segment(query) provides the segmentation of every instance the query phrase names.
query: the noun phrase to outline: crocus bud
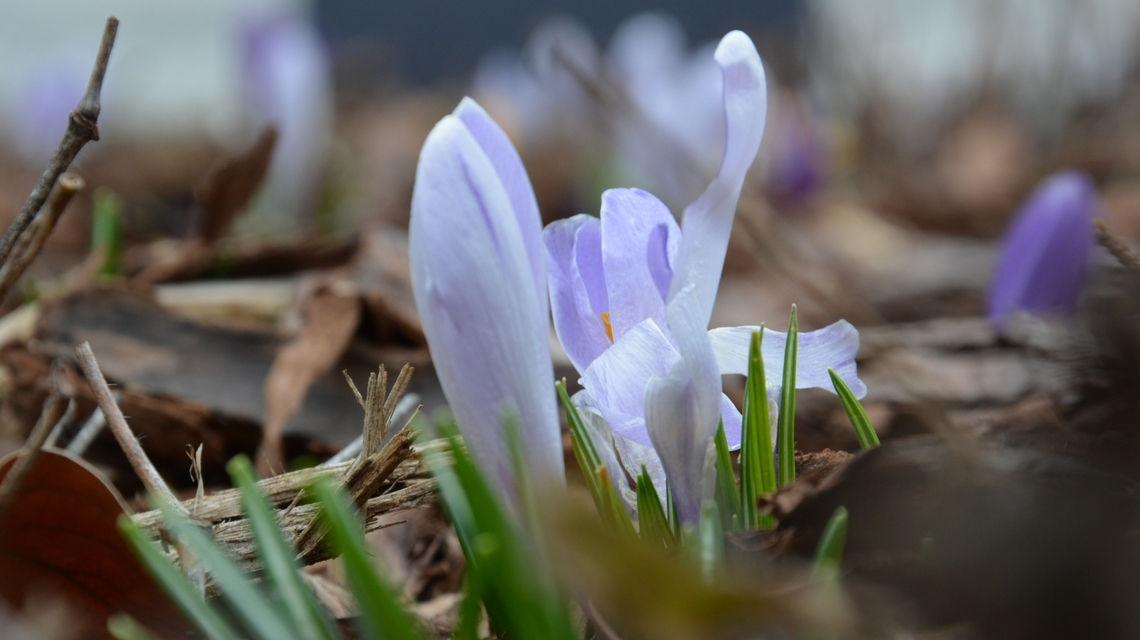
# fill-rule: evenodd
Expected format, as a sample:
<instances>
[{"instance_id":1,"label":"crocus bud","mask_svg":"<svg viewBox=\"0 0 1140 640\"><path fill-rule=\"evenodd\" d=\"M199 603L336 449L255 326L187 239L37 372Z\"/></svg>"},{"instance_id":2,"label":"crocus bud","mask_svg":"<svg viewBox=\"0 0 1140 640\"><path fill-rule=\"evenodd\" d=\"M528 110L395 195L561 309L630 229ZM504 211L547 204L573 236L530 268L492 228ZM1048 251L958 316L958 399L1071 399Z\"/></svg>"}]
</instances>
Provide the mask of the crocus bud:
<instances>
[{"instance_id":1,"label":"crocus bud","mask_svg":"<svg viewBox=\"0 0 1140 640\"><path fill-rule=\"evenodd\" d=\"M1074 313L1084 283L1090 251L1093 244L1092 220L1097 216L1101 206L1094 184L1087 175L1072 170L1052 175L1042 183L1018 212L1007 233L991 285L987 314L999 329L1010 316L1019 312L1064 315Z\"/></svg>"},{"instance_id":2,"label":"crocus bud","mask_svg":"<svg viewBox=\"0 0 1140 640\"><path fill-rule=\"evenodd\" d=\"M425 140L418 164L411 206L409 249L413 293L437 375L466 444L485 471L497 478L508 498L513 493L513 471L504 428L508 419L518 427L523 452L532 480L543 485L564 482L560 427L555 404L554 380L549 341L546 271L539 213L530 182L517 152L499 126L472 99L464 99L453 114L440 121Z\"/></svg>"}]
</instances>

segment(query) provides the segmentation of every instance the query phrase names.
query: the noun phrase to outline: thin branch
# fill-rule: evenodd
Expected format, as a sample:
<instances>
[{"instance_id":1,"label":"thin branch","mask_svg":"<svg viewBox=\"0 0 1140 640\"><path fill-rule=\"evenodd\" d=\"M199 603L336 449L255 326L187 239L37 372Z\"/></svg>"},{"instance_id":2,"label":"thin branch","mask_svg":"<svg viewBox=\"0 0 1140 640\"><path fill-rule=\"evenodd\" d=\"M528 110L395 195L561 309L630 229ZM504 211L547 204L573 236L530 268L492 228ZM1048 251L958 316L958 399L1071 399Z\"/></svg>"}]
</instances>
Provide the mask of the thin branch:
<instances>
[{"instance_id":1,"label":"thin branch","mask_svg":"<svg viewBox=\"0 0 1140 640\"><path fill-rule=\"evenodd\" d=\"M87 143L100 139L97 122L101 109L100 94L109 58L118 28L118 18L108 17L99 50L86 92L76 109L71 111L67 130L54 155L23 207L0 240L0 264L6 263L18 239L27 229L46 201L57 181Z\"/></svg>"},{"instance_id":2,"label":"thin branch","mask_svg":"<svg viewBox=\"0 0 1140 640\"><path fill-rule=\"evenodd\" d=\"M184 509L147 456L127 424L100 369L88 342L84 342L76 348L77 358L86 378L90 384L98 404L103 413L108 425L137 475L151 493L178 509Z\"/></svg>"},{"instance_id":3,"label":"thin branch","mask_svg":"<svg viewBox=\"0 0 1140 640\"><path fill-rule=\"evenodd\" d=\"M1140 258L1128 246L1125 240L1114 233L1103 219L1097 219L1094 224L1097 241L1103 246L1126 268L1134 273L1140 274Z\"/></svg>"},{"instance_id":4,"label":"thin branch","mask_svg":"<svg viewBox=\"0 0 1140 640\"><path fill-rule=\"evenodd\" d=\"M67 406L67 399L58 393L58 390L53 383L53 391L45 402L39 419L30 433L20 456L16 459L8 473L0 484L0 515L10 506L24 478L31 469L54 426L59 421Z\"/></svg>"},{"instance_id":5,"label":"thin branch","mask_svg":"<svg viewBox=\"0 0 1140 640\"><path fill-rule=\"evenodd\" d=\"M35 217L27 232L20 235L10 260L6 261L0 269L0 300L4 299L26 270L39 254L73 196L85 186L83 179L74 173L63 173L45 206Z\"/></svg>"}]
</instances>

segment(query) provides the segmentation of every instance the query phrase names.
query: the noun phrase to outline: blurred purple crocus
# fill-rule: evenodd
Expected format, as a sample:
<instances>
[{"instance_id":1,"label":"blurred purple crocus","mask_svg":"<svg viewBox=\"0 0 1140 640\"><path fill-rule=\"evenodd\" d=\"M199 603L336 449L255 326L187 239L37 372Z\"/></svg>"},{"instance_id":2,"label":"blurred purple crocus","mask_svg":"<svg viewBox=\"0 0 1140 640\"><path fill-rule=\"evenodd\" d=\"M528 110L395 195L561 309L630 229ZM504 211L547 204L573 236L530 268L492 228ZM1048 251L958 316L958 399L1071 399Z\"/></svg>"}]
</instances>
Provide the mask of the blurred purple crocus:
<instances>
[{"instance_id":1,"label":"blurred purple crocus","mask_svg":"<svg viewBox=\"0 0 1140 640\"><path fill-rule=\"evenodd\" d=\"M721 390L722 373L745 373L750 336L758 326L708 330L741 187L760 145L766 114L766 89L761 61L750 38L738 31L724 36L714 55L723 73L723 105L726 116L727 142L718 174L700 197L686 208L679 227L668 210L655 196L637 189L614 189L604 193L600 220L583 214L550 224L545 230L552 308L557 335L580 374L584 389L575 401L602 416L611 429L615 446L629 470L637 473L644 463L651 473L663 471L682 518L692 522L699 513L707 452L721 418L732 446L739 446L741 416ZM831 388L826 368L835 368L859 396L866 391L855 373L858 332L842 320L822 330L801 335L797 386ZM785 337L777 332L765 332L764 350L768 380L780 381Z\"/></svg>"},{"instance_id":2,"label":"blurred purple crocus","mask_svg":"<svg viewBox=\"0 0 1140 640\"><path fill-rule=\"evenodd\" d=\"M520 157L502 130L476 102L466 97L452 114L442 119L426 138L419 160L411 205L409 248L413 291L437 375L467 445L484 468L498 477L507 495L513 495L513 474L504 431L504 419L512 419L519 425L523 449L536 483L564 483L560 427L556 409L549 339L546 276L539 212L533 191Z\"/></svg>"},{"instance_id":3,"label":"blurred purple crocus","mask_svg":"<svg viewBox=\"0 0 1140 640\"><path fill-rule=\"evenodd\" d=\"M1092 223L1101 207L1095 186L1088 176L1075 170L1052 175L1038 187L1018 212L1007 233L992 280L988 304L988 316L1000 329L1012 315L1020 312L1066 315L1075 311L1084 282L1090 253L1094 242Z\"/></svg>"},{"instance_id":4,"label":"blurred purple crocus","mask_svg":"<svg viewBox=\"0 0 1140 640\"><path fill-rule=\"evenodd\" d=\"M258 125L275 124L279 135L266 186L273 208L285 213L289 218L278 222L284 226L303 227L306 223L305 217L313 206L332 133L334 115L331 64L325 45L315 27L307 21L296 17L274 15L250 21L242 33L244 83Z\"/></svg>"}]
</instances>

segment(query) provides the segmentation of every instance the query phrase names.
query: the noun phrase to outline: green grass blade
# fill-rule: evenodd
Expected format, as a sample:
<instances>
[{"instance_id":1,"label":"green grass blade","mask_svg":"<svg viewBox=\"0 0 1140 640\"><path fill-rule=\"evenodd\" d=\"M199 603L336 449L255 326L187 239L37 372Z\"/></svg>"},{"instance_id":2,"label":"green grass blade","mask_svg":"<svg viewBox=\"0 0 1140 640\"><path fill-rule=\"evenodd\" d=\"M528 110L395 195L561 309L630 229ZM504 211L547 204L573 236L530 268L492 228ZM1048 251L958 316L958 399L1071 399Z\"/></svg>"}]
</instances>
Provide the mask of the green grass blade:
<instances>
[{"instance_id":1,"label":"green grass blade","mask_svg":"<svg viewBox=\"0 0 1140 640\"><path fill-rule=\"evenodd\" d=\"M301 638L287 622L289 615L284 609L275 607L244 573L213 541L204 531L190 522L168 504L159 503L168 526L181 543L185 545L213 576L224 597L247 630L256 637L266 640Z\"/></svg>"},{"instance_id":2,"label":"green grass blade","mask_svg":"<svg viewBox=\"0 0 1140 640\"><path fill-rule=\"evenodd\" d=\"M478 631L482 611L480 594L481 590L469 572L466 581L463 598L458 614L458 620L454 634L454 640L481 640Z\"/></svg>"},{"instance_id":3,"label":"green grass blade","mask_svg":"<svg viewBox=\"0 0 1140 640\"><path fill-rule=\"evenodd\" d=\"M464 529L461 540L472 578L482 587L481 594L492 627L499 635L514 638L550 638L554 640L570 640L575 638L575 630L565 602L552 588L541 563L535 560L529 541L522 536L499 502L498 496L460 442L454 425L439 425L449 444L450 464L437 455L428 459L438 482L443 499L458 529Z\"/></svg>"},{"instance_id":4,"label":"green grass blade","mask_svg":"<svg viewBox=\"0 0 1140 640\"><path fill-rule=\"evenodd\" d=\"M117 525L121 533L142 563L171 599L204 636L216 640L239 640L240 636L219 614L203 600L185 575L167 559L157 545L148 538L125 513L118 518Z\"/></svg>"},{"instance_id":5,"label":"green grass blade","mask_svg":"<svg viewBox=\"0 0 1140 640\"><path fill-rule=\"evenodd\" d=\"M671 488L666 482L666 490L665 503L667 507L667 522L675 538L679 541L682 539L681 523L675 502L672 498Z\"/></svg>"},{"instance_id":6,"label":"green grass blade","mask_svg":"<svg viewBox=\"0 0 1140 640\"><path fill-rule=\"evenodd\" d=\"M832 577L837 576L843 555L847 530L848 516L847 510L842 506L837 508L829 520L817 548L814 561L814 571L817 576Z\"/></svg>"},{"instance_id":7,"label":"green grass blade","mask_svg":"<svg viewBox=\"0 0 1140 640\"><path fill-rule=\"evenodd\" d=\"M560 381L555 384L558 395L566 413L573 452L586 481L587 486L598 512L605 518L608 510L606 500L598 483L598 470L602 464L600 457L577 409L573 404L567 390L564 382Z\"/></svg>"},{"instance_id":8,"label":"green grass blade","mask_svg":"<svg viewBox=\"0 0 1140 640\"><path fill-rule=\"evenodd\" d=\"M667 549L675 548L677 543L672 528L662 507L660 498L644 464L642 470L637 479L637 500L640 534L643 541L652 546Z\"/></svg>"},{"instance_id":9,"label":"green grass blade","mask_svg":"<svg viewBox=\"0 0 1140 640\"><path fill-rule=\"evenodd\" d=\"M733 468L727 439L722 419L715 436L716 458L716 498L719 512L722 518L722 525L725 530L734 530L733 522L739 522L741 500Z\"/></svg>"},{"instance_id":10,"label":"green grass blade","mask_svg":"<svg viewBox=\"0 0 1140 640\"><path fill-rule=\"evenodd\" d=\"M102 276L112 276L121 274L122 253L123 249L122 217L123 203L118 196L106 188L99 188L95 193L93 198L91 236L93 250L103 250L103 262L97 273Z\"/></svg>"},{"instance_id":11,"label":"green grass blade","mask_svg":"<svg viewBox=\"0 0 1140 640\"><path fill-rule=\"evenodd\" d=\"M227 464L227 468L235 484L241 491L245 514L257 547L258 556L261 561L271 589L290 616L297 634L306 639L335 639L341 636L302 578L294 549L288 544L272 509L257 486L252 464L246 456L237 456Z\"/></svg>"},{"instance_id":12,"label":"green grass blade","mask_svg":"<svg viewBox=\"0 0 1140 640\"><path fill-rule=\"evenodd\" d=\"M107 625L108 631L112 636L118 640L159 640L158 637L151 633L144 627L130 616L126 614L121 613L115 615L108 619Z\"/></svg>"},{"instance_id":13,"label":"green grass blade","mask_svg":"<svg viewBox=\"0 0 1140 640\"><path fill-rule=\"evenodd\" d=\"M833 384L856 435L862 449L871 449L879 446L880 442L876 432L864 408L847 385L834 370L829 368L828 371Z\"/></svg>"},{"instance_id":14,"label":"green grass blade","mask_svg":"<svg viewBox=\"0 0 1140 640\"><path fill-rule=\"evenodd\" d=\"M702 505L697 537L698 553L701 571L705 581L711 583L724 573L725 565L724 536L717 504L714 500L706 500Z\"/></svg>"},{"instance_id":15,"label":"green grass blade","mask_svg":"<svg viewBox=\"0 0 1140 640\"><path fill-rule=\"evenodd\" d=\"M359 607L362 630L370 637L388 640L426 640L427 636L419 627L418 623L402 606L397 592L380 577L369 554L363 531L363 523L346 496L326 478L317 481L310 489L321 506L321 516L328 529L328 538L334 550L340 555L353 594Z\"/></svg>"},{"instance_id":16,"label":"green grass blade","mask_svg":"<svg viewBox=\"0 0 1140 640\"><path fill-rule=\"evenodd\" d=\"M764 327L752 334L742 420L743 425L741 455L741 526L746 529L771 526L775 524L772 518L758 513L757 505L760 497L776 491L777 482L772 439L772 425L765 370L761 349Z\"/></svg>"},{"instance_id":17,"label":"green grass blade","mask_svg":"<svg viewBox=\"0 0 1140 640\"><path fill-rule=\"evenodd\" d=\"M796 308L793 304L786 341L778 427L779 471L778 478L780 487L795 481L795 440L794 429L796 397L796 378L798 339L798 320Z\"/></svg>"},{"instance_id":18,"label":"green grass blade","mask_svg":"<svg viewBox=\"0 0 1140 640\"><path fill-rule=\"evenodd\" d=\"M603 519L616 529L620 533L636 540L637 534L630 513L625 507L614 486L608 467L604 464L598 469L597 480L604 503L605 515Z\"/></svg>"}]
</instances>

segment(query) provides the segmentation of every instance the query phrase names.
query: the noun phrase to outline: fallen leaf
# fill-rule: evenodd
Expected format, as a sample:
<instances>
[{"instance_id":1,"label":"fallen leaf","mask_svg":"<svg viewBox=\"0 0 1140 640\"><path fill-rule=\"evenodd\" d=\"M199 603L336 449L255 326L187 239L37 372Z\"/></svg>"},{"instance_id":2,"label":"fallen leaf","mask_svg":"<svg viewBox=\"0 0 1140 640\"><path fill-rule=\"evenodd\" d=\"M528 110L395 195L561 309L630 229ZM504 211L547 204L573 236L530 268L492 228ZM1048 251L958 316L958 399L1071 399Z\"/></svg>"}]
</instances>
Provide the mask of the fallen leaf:
<instances>
[{"instance_id":1,"label":"fallen leaf","mask_svg":"<svg viewBox=\"0 0 1140 640\"><path fill-rule=\"evenodd\" d=\"M360 316L360 303L355 291L341 292L334 286L324 286L317 289L304 305L305 326L297 336L279 348L264 385L265 413L262 444L258 456L258 469L263 477L280 472L284 468L281 437L286 423L300 408L308 390L315 380L326 373L340 360L357 328Z\"/></svg>"},{"instance_id":2,"label":"fallen leaf","mask_svg":"<svg viewBox=\"0 0 1140 640\"><path fill-rule=\"evenodd\" d=\"M220 237L244 208L264 179L270 164L277 139L276 127L267 126L252 147L242 153L225 159L212 171L205 184L197 193L198 201L203 216L200 237L208 243Z\"/></svg>"},{"instance_id":3,"label":"fallen leaf","mask_svg":"<svg viewBox=\"0 0 1140 640\"><path fill-rule=\"evenodd\" d=\"M30 597L42 594L63 598L71 607L78 638L109 638L105 620L114 613L125 612L162 637L184 637L189 625L134 556L116 528L116 519L127 511L121 498L97 472L85 462L62 451L44 449L21 484L9 508L0 517L0 595L11 608L21 610ZM14 453L0 460L0 479L7 474L20 452Z\"/></svg>"}]
</instances>

